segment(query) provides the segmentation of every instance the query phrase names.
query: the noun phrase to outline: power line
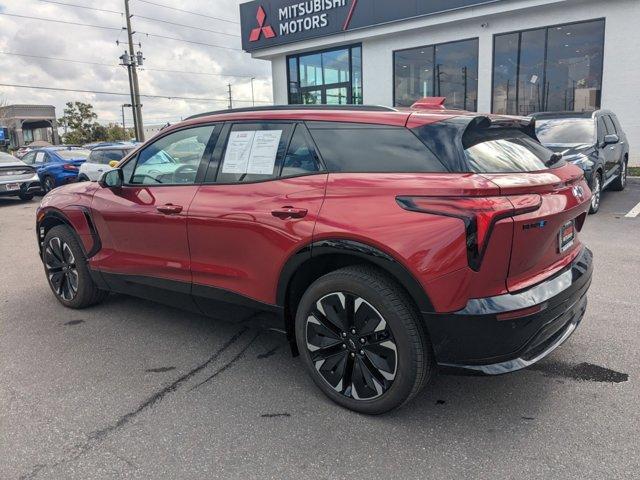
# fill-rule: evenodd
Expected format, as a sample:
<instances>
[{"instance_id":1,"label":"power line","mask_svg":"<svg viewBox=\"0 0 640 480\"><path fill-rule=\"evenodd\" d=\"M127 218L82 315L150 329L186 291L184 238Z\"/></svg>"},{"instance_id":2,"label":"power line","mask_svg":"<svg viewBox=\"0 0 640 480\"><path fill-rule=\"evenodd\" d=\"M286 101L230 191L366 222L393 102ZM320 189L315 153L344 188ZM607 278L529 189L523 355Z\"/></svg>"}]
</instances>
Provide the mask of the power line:
<instances>
[{"instance_id":1,"label":"power line","mask_svg":"<svg viewBox=\"0 0 640 480\"><path fill-rule=\"evenodd\" d=\"M239 22L232 20L222 18L208 15L199 12L195 12L174 7L145 0L137 0L138 2L152 5L185 13L196 15L200 17L208 18L226 22L235 24L239 24Z\"/></svg>"},{"instance_id":2,"label":"power line","mask_svg":"<svg viewBox=\"0 0 640 480\"><path fill-rule=\"evenodd\" d=\"M121 31L123 27L112 27L100 25L88 24L52 19L22 15L0 12L0 15L35 20L72 25L89 27L110 30Z\"/></svg>"},{"instance_id":3,"label":"power line","mask_svg":"<svg viewBox=\"0 0 640 480\"><path fill-rule=\"evenodd\" d=\"M53 4L70 7L76 8L80 8L90 10L107 13L111 13L121 15L124 13L118 11L103 9L92 7L80 5L64 3L62 2L50 0L39 0L40 2Z\"/></svg>"},{"instance_id":4,"label":"power line","mask_svg":"<svg viewBox=\"0 0 640 480\"><path fill-rule=\"evenodd\" d=\"M87 93L122 96L129 96L129 93L112 92L104 91L58 88L39 86L0 83L0 86L16 88L34 89L39 90L59 91L83 93ZM222 102L226 103L229 99L219 98L184 97L180 96L164 95L155 95L141 94L140 97L151 98L156 98L173 100L175 99L208 102ZM251 100L237 100L235 101L251 103ZM264 101L255 101L258 103L264 103L269 104L272 102Z\"/></svg>"},{"instance_id":5,"label":"power line","mask_svg":"<svg viewBox=\"0 0 640 480\"><path fill-rule=\"evenodd\" d=\"M23 57L49 60L73 63L107 67L121 69L120 65L70 59L52 57L18 53L14 52L10 52L0 51L0 54L5 55ZM143 67L140 71L150 71L185 74L226 77L241 78L247 78L256 77L256 74L228 74L208 72L201 72L165 69L153 68L149 68Z\"/></svg>"},{"instance_id":6,"label":"power line","mask_svg":"<svg viewBox=\"0 0 640 480\"><path fill-rule=\"evenodd\" d=\"M155 34L145 32L137 31L134 33L141 35L145 35L149 37L161 38L171 40L210 47L226 49L236 51L243 51L239 48L229 47L220 45L210 44L208 43L189 40L173 37L166 36Z\"/></svg>"},{"instance_id":7,"label":"power line","mask_svg":"<svg viewBox=\"0 0 640 480\"><path fill-rule=\"evenodd\" d=\"M228 33L199 27L170 21L149 17L134 14L132 16L140 19L144 19L150 21L158 22L171 25L183 27L202 31L212 33L230 36L237 37L241 35Z\"/></svg>"}]
</instances>

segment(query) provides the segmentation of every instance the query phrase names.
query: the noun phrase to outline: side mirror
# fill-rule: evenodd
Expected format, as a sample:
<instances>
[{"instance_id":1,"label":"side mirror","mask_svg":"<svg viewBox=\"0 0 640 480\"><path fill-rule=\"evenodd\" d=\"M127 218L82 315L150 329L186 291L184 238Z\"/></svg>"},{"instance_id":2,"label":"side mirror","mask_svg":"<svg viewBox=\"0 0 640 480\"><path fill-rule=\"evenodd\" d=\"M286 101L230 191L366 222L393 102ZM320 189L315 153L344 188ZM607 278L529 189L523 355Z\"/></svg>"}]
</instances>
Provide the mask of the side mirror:
<instances>
[{"instance_id":1,"label":"side mirror","mask_svg":"<svg viewBox=\"0 0 640 480\"><path fill-rule=\"evenodd\" d=\"M123 175L122 170L118 169L114 169L104 173L98 182L101 187L114 189L115 188L119 188L123 186Z\"/></svg>"},{"instance_id":2,"label":"side mirror","mask_svg":"<svg viewBox=\"0 0 640 480\"><path fill-rule=\"evenodd\" d=\"M618 135L616 134L607 134L609 135L605 135L603 143L605 146L608 145L615 144L619 143L620 140Z\"/></svg>"},{"instance_id":3,"label":"side mirror","mask_svg":"<svg viewBox=\"0 0 640 480\"><path fill-rule=\"evenodd\" d=\"M109 162L109 166L112 168L116 168L118 166L119 162L118 160L113 160Z\"/></svg>"}]
</instances>

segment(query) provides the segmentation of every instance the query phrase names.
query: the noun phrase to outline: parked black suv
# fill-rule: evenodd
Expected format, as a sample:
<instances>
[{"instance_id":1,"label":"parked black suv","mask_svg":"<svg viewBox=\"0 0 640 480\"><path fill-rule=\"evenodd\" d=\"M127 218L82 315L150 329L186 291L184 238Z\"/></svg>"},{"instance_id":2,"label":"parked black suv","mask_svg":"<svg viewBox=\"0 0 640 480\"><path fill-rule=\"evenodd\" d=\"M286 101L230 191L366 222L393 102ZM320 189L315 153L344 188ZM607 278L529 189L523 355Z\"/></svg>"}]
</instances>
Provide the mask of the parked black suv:
<instances>
[{"instance_id":1,"label":"parked black suv","mask_svg":"<svg viewBox=\"0 0 640 480\"><path fill-rule=\"evenodd\" d=\"M629 145L625 134L615 114L607 110L598 110L585 112L552 112L536 113L532 115L536 122L536 133L541 143L553 151L562 153L565 160L581 167L593 193L591 204L590 213L596 213L600 205L601 192L610 185L613 190L624 190L626 183L627 169L629 154Z\"/></svg>"}]
</instances>

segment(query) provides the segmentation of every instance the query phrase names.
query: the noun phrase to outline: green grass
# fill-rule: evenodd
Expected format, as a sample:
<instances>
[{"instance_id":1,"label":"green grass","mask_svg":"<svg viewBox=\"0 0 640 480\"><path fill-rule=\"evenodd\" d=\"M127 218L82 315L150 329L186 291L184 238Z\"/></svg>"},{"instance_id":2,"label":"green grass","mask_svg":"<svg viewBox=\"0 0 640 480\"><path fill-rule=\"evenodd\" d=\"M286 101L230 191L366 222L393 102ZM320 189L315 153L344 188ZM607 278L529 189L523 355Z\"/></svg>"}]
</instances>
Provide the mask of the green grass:
<instances>
[{"instance_id":1,"label":"green grass","mask_svg":"<svg viewBox=\"0 0 640 480\"><path fill-rule=\"evenodd\" d=\"M628 175L631 176L640 176L640 167L628 167Z\"/></svg>"}]
</instances>

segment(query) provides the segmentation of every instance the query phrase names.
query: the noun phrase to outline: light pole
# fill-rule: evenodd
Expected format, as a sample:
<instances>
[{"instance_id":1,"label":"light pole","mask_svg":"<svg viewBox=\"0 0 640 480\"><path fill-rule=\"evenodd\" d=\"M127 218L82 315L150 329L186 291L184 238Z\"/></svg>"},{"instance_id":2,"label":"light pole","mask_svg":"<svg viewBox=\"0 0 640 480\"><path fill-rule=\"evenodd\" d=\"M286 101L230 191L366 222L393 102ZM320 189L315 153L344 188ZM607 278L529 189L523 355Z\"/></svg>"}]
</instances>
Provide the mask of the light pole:
<instances>
[{"instance_id":1,"label":"light pole","mask_svg":"<svg viewBox=\"0 0 640 480\"><path fill-rule=\"evenodd\" d=\"M132 107L132 104L123 104L122 107L122 118L123 136L123 140L126 141L126 135L125 116L124 109Z\"/></svg>"},{"instance_id":2,"label":"light pole","mask_svg":"<svg viewBox=\"0 0 640 480\"><path fill-rule=\"evenodd\" d=\"M251 86L252 102L252 106L255 106L254 86L254 83L255 77L251 77L250 82L251 80Z\"/></svg>"},{"instance_id":3,"label":"light pole","mask_svg":"<svg viewBox=\"0 0 640 480\"><path fill-rule=\"evenodd\" d=\"M140 99L139 86L137 72L137 67L142 66L144 59L142 51L134 52L133 33L131 23L131 17L129 9L129 0L124 0L125 8L125 17L128 40L129 51L124 53L120 58L122 62L121 65L126 66L128 70L131 95L131 102L133 110L134 127L137 141L144 141L144 135L142 115Z\"/></svg>"}]
</instances>

